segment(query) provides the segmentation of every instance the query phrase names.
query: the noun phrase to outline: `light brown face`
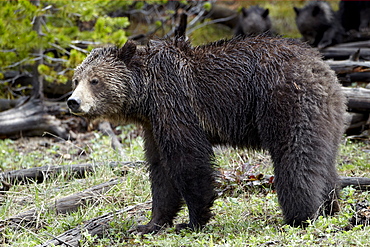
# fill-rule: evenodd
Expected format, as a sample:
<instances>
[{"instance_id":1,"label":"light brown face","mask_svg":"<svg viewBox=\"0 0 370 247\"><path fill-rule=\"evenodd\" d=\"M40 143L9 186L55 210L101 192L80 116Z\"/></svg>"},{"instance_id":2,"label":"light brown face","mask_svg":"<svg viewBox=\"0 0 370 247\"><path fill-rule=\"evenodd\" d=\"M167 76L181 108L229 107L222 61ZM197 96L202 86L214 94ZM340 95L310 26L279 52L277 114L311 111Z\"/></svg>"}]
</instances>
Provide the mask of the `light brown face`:
<instances>
[{"instance_id":1,"label":"light brown face","mask_svg":"<svg viewBox=\"0 0 370 247\"><path fill-rule=\"evenodd\" d=\"M67 104L73 114L86 117L90 119L103 118L108 119L125 109L121 109L126 105L127 91L126 93L127 84L125 75L126 75L124 67L119 69L119 66L115 65L110 61L103 60L101 61L95 61L87 65L83 63L75 72L72 80L74 88L73 93L67 101Z\"/></svg>"},{"instance_id":2,"label":"light brown face","mask_svg":"<svg viewBox=\"0 0 370 247\"><path fill-rule=\"evenodd\" d=\"M76 115L89 115L90 112L93 111L95 106L97 105L96 98L93 93L94 87L101 83L98 78L91 78L93 79L86 78L82 78L79 82L78 78L74 77L73 80L74 90L67 102L68 107L69 107L71 112Z\"/></svg>"},{"instance_id":3,"label":"light brown face","mask_svg":"<svg viewBox=\"0 0 370 247\"><path fill-rule=\"evenodd\" d=\"M125 119L124 113L130 106L135 94L131 91L134 87L131 72L127 67L136 50L136 45L131 42L127 42L122 48L112 47L94 49L82 63L76 69L72 80L74 90L67 102L68 107L72 113L92 119L100 118L111 119Z\"/></svg>"},{"instance_id":4,"label":"light brown face","mask_svg":"<svg viewBox=\"0 0 370 247\"><path fill-rule=\"evenodd\" d=\"M89 116L94 114L99 104L98 93L99 91L103 91L103 84L107 83L105 77L104 78L105 69L101 69L104 67L109 67L110 65L105 58L110 53L103 53L104 49L99 48L93 50L85 60L76 69L72 81L74 90L67 102L68 107L73 114L90 117Z\"/></svg>"}]
</instances>

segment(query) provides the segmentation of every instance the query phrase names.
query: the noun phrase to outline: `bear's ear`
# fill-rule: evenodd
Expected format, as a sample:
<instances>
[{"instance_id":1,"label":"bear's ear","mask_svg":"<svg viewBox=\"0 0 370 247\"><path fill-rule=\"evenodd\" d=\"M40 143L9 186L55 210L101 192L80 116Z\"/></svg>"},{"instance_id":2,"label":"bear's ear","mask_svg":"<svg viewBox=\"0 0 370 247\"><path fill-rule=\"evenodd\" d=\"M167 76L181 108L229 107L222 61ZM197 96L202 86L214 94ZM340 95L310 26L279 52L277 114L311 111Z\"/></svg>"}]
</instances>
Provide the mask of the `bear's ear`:
<instances>
[{"instance_id":1,"label":"bear's ear","mask_svg":"<svg viewBox=\"0 0 370 247\"><path fill-rule=\"evenodd\" d=\"M312 11L312 16L315 17L321 12L321 10L319 6L315 6L313 10Z\"/></svg>"},{"instance_id":2,"label":"bear's ear","mask_svg":"<svg viewBox=\"0 0 370 247\"><path fill-rule=\"evenodd\" d=\"M263 18L267 18L269 14L269 10L270 9L266 8L263 13L262 16Z\"/></svg>"},{"instance_id":3,"label":"bear's ear","mask_svg":"<svg viewBox=\"0 0 370 247\"><path fill-rule=\"evenodd\" d=\"M246 8L244 7L242 7L241 12L244 18L248 16L248 12Z\"/></svg>"},{"instance_id":4,"label":"bear's ear","mask_svg":"<svg viewBox=\"0 0 370 247\"><path fill-rule=\"evenodd\" d=\"M126 66L127 65L131 62L132 57L135 55L136 49L136 44L132 41L127 41L124 45L124 46L119 49L118 53L118 57L125 62Z\"/></svg>"},{"instance_id":5,"label":"bear's ear","mask_svg":"<svg viewBox=\"0 0 370 247\"><path fill-rule=\"evenodd\" d=\"M298 7L293 7L293 8L295 12L297 17L300 13L301 9L297 8Z\"/></svg>"}]
</instances>

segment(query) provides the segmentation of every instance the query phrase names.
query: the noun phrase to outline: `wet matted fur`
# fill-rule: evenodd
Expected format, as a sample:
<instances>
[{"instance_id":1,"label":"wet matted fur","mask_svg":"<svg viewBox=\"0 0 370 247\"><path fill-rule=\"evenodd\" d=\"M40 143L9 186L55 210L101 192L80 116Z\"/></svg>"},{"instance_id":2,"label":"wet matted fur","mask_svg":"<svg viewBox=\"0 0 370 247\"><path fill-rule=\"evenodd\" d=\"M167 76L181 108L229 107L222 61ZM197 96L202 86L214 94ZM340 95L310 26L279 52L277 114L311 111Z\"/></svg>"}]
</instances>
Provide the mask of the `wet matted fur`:
<instances>
[{"instance_id":1,"label":"wet matted fur","mask_svg":"<svg viewBox=\"0 0 370 247\"><path fill-rule=\"evenodd\" d=\"M255 149L264 149L270 152L274 165L276 191L287 224L299 225L308 219L314 219L319 213L335 211L338 179L335 164L338 147L343 130L343 117L345 110L345 100L335 74L321 58L318 52L303 44L293 40L260 36L223 40L202 46L194 47L182 39L151 41L146 48L137 48L134 43L129 41L121 48L114 47L95 49L76 70L73 80L75 89L68 102L73 113L92 118L105 118L118 123L134 122L143 126L145 135L145 151L149 167L153 198L152 219L147 225L139 226L137 230L144 233L155 232L162 227L172 224L174 218L185 202L189 210L189 223L178 225L180 229L184 227L197 228L204 226L211 217L211 207L215 198L213 185L214 177L214 156L212 145L220 144Z\"/></svg>"}]
</instances>

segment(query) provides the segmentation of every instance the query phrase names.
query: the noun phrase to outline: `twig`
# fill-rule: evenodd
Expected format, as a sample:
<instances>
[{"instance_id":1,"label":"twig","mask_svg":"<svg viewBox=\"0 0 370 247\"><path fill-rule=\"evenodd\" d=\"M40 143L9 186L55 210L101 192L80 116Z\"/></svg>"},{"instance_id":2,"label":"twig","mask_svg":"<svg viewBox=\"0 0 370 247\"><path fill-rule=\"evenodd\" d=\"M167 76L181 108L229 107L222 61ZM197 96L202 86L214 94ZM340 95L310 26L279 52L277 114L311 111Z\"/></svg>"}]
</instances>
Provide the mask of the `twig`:
<instances>
[{"instance_id":1,"label":"twig","mask_svg":"<svg viewBox=\"0 0 370 247\"><path fill-rule=\"evenodd\" d=\"M58 237L46 232L47 235L60 242L60 243L70 247L74 247L74 245L72 245L66 242Z\"/></svg>"},{"instance_id":2,"label":"twig","mask_svg":"<svg viewBox=\"0 0 370 247\"><path fill-rule=\"evenodd\" d=\"M68 55L70 55L70 52L68 51L64 48L54 43L49 42L49 46L50 45L55 48L60 50L64 53Z\"/></svg>"},{"instance_id":3,"label":"twig","mask_svg":"<svg viewBox=\"0 0 370 247\"><path fill-rule=\"evenodd\" d=\"M59 214L63 214L77 211L79 207L95 202L99 199L108 191L114 186L118 184L122 180L116 179L94 186L85 190L54 201L49 203L41 210L36 209L36 208L26 211L2 221L1 220L2 224L0 224L0 231L7 227L14 227L21 226L28 227L33 226L39 222L38 217L42 212L49 211L54 211Z\"/></svg>"},{"instance_id":4,"label":"twig","mask_svg":"<svg viewBox=\"0 0 370 247\"><path fill-rule=\"evenodd\" d=\"M136 210L136 209L149 210L151 206L151 201L146 202L127 207L121 210L115 212L111 212L96 218L89 220L85 224L69 230L54 238L40 245L35 247L41 247L53 245L60 245L66 242L67 243L73 246L78 246L81 235L82 232L86 231L92 236L101 235L106 230L108 223L116 217L121 215L124 213Z\"/></svg>"},{"instance_id":5,"label":"twig","mask_svg":"<svg viewBox=\"0 0 370 247\"><path fill-rule=\"evenodd\" d=\"M68 46L83 53L87 54L90 53L86 50L78 47L74 45L71 44Z\"/></svg>"},{"instance_id":6,"label":"twig","mask_svg":"<svg viewBox=\"0 0 370 247\"><path fill-rule=\"evenodd\" d=\"M99 130L105 134L109 135L109 136L111 139L111 145L113 149L119 152L121 156L124 156L125 154L121 144L112 129L110 123L106 121L103 121L99 123Z\"/></svg>"},{"instance_id":7,"label":"twig","mask_svg":"<svg viewBox=\"0 0 370 247\"><path fill-rule=\"evenodd\" d=\"M193 32L198 29L203 27L207 25L214 24L219 22L223 22L228 21L236 17L236 15L233 15L228 17L216 19L209 21L203 23L192 28L186 32L187 35L191 34Z\"/></svg>"}]
</instances>

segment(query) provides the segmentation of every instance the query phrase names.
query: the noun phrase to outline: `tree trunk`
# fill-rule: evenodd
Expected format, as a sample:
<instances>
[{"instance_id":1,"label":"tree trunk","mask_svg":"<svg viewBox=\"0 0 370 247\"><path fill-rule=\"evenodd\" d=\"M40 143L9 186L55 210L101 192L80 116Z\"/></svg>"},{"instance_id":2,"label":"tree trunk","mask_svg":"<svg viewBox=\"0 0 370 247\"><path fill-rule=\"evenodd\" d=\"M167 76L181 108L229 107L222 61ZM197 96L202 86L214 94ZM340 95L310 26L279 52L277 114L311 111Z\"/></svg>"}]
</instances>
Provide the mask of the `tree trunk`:
<instances>
[{"instance_id":1,"label":"tree trunk","mask_svg":"<svg viewBox=\"0 0 370 247\"><path fill-rule=\"evenodd\" d=\"M33 85L32 94L31 98L38 99L43 99L43 95L42 91L43 85L43 78L38 72L38 66L42 64L43 62L43 50L41 47L41 43L39 48L35 49L34 53L37 58L34 65L33 66ZM33 30L37 32L37 33L40 38L43 34L42 33L42 16L35 16L33 22ZM40 6L40 0L31 0L31 3L38 7Z\"/></svg>"}]
</instances>

